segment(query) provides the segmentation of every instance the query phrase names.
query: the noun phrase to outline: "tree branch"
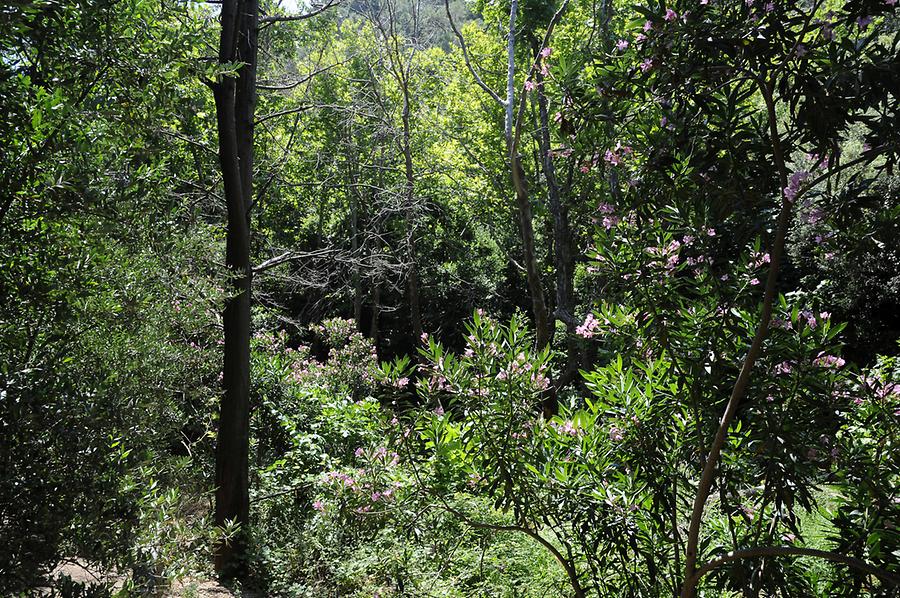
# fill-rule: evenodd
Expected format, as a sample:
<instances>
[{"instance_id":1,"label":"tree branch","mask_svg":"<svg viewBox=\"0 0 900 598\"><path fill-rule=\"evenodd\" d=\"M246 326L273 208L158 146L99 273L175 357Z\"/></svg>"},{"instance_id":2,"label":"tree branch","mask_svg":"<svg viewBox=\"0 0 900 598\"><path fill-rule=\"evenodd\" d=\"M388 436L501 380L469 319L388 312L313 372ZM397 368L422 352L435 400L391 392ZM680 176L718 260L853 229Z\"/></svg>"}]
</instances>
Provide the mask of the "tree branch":
<instances>
[{"instance_id":1,"label":"tree branch","mask_svg":"<svg viewBox=\"0 0 900 598\"><path fill-rule=\"evenodd\" d=\"M689 581L694 587L701 577L728 562L759 557L786 556L809 556L823 559L847 565L876 577L894 586L900 585L900 576L877 568L859 559L831 552L815 549L795 547L758 547L730 552L716 559L709 561L697 570Z\"/></svg>"},{"instance_id":2,"label":"tree branch","mask_svg":"<svg viewBox=\"0 0 900 598\"><path fill-rule=\"evenodd\" d=\"M280 91L292 89L309 81L317 75L344 64L355 58L355 54L346 60L315 70L304 77L291 83L283 85L274 85L258 84L256 88L266 90L273 90Z\"/></svg>"},{"instance_id":3,"label":"tree branch","mask_svg":"<svg viewBox=\"0 0 900 598\"><path fill-rule=\"evenodd\" d=\"M525 100L527 96L523 85L514 130L514 134L510 146L510 156L514 156L517 152L517 148L521 135L521 127L525 109ZM541 48L547 48L554 28L568 5L568 0L564 0L561 6L553 16L548 26L541 44ZM535 59L526 75L525 79L526 83L536 71L541 60L540 54Z\"/></svg>"},{"instance_id":4,"label":"tree branch","mask_svg":"<svg viewBox=\"0 0 900 598\"><path fill-rule=\"evenodd\" d=\"M771 253L771 261L765 288L759 325L744 360L708 454L694 500L688 533L685 556L685 579L680 598L694 598L696 591L695 569L698 553L700 528L705 506L714 480L718 461L732 421L749 385L750 375L755 362L762 352L763 343L767 335L773 309L779 270L790 220L792 203L782 192L782 206L778 217L775 237ZM766 106L774 160L782 190L787 187L787 173L781 143L771 81L759 80L758 84Z\"/></svg>"},{"instance_id":5,"label":"tree branch","mask_svg":"<svg viewBox=\"0 0 900 598\"><path fill-rule=\"evenodd\" d=\"M265 261L252 268L252 272L255 274L271 269L288 262L326 257L334 254L336 250L330 249L322 249L308 252L302 252L288 251Z\"/></svg>"},{"instance_id":6,"label":"tree branch","mask_svg":"<svg viewBox=\"0 0 900 598\"><path fill-rule=\"evenodd\" d=\"M309 104L268 114L258 118L255 122L256 126L267 121L278 117L307 111L315 107L314 105Z\"/></svg>"},{"instance_id":7,"label":"tree branch","mask_svg":"<svg viewBox=\"0 0 900 598\"><path fill-rule=\"evenodd\" d=\"M461 33L457 27L452 17L449 5L449 0L445 0L444 3L446 12L451 28L460 44L466 66L479 86L496 102L502 106L506 106L506 102L492 89L485 83L476 71L471 61L466 43Z\"/></svg>"},{"instance_id":8,"label":"tree branch","mask_svg":"<svg viewBox=\"0 0 900 598\"><path fill-rule=\"evenodd\" d=\"M311 18L320 14L332 7L340 4L342 0L329 0L327 3L310 12L296 15L275 15L263 17L258 20L258 23L263 27L267 26L274 23L289 22L305 20Z\"/></svg>"}]
</instances>

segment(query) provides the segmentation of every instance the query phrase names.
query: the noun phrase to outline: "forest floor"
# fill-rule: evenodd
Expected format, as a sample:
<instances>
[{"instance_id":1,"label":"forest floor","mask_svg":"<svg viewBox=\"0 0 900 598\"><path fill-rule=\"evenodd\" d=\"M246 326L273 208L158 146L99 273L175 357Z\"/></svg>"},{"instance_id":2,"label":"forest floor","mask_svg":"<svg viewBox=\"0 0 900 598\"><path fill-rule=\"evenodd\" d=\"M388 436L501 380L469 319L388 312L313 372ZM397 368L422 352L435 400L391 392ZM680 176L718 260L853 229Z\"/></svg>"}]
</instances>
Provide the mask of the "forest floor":
<instances>
[{"instance_id":1,"label":"forest floor","mask_svg":"<svg viewBox=\"0 0 900 598\"><path fill-rule=\"evenodd\" d=\"M74 582L88 585L93 584L99 584L106 585L116 590L121 588L126 577L115 572L105 572L97 570L85 562L79 559L69 559L59 564L50 574L50 578L54 579L61 576L67 576ZM177 582L170 588L160 592L158 596L166 598L230 598L236 595L233 592L216 581L194 579L188 578ZM244 591L243 596L249 598L249 594Z\"/></svg>"}]
</instances>

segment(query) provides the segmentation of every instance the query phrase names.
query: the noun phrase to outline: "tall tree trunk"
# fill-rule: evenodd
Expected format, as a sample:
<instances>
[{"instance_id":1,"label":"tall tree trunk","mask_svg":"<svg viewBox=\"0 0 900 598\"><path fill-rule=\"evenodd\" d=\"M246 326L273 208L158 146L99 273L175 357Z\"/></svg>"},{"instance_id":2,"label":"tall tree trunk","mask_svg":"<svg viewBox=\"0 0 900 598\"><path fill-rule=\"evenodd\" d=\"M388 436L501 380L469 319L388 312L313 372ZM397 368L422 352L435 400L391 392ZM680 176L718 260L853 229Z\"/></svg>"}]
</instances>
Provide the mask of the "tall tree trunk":
<instances>
[{"instance_id":1,"label":"tall tree trunk","mask_svg":"<svg viewBox=\"0 0 900 598\"><path fill-rule=\"evenodd\" d=\"M544 295L536 253L532 213L520 157L516 154L510 156L512 177L515 190L517 212L523 249L523 254L526 271L526 275L535 323L536 335L536 347L540 350L546 347L549 343L551 338L550 321Z\"/></svg>"},{"instance_id":2,"label":"tall tree trunk","mask_svg":"<svg viewBox=\"0 0 900 598\"><path fill-rule=\"evenodd\" d=\"M543 75L537 70L536 76L539 119L539 145L541 162L547 184L554 239L554 261L556 284L556 308L553 319L561 321L565 324L567 331L566 345L567 353L566 365L555 384L558 389L567 385L571 382L578 370L578 359L579 351L576 333L577 324L574 315L576 300L574 289L574 269L573 244L567 206L563 203L561 191L551 153L548 110L548 102L543 90ZM540 49L536 40L533 47L536 55Z\"/></svg>"},{"instance_id":3,"label":"tall tree trunk","mask_svg":"<svg viewBox=\"0 0 900 598\"><path fill-rule=\"evenodd\" d=\"M405 179L405 207L407 256L410 266L408 278L408 298L410 305L410 313L414 339L418 340L423 335L423 327L421 314L419 277L415 238L416 211L415 201L414 172L412 156L410 117L409 82L408 76L403 76L400 80L403 96L402 122L403 130L403 147Z\"/></svg>"},{"instance_id":4,"label":"tall tree trunk","mask_svg":"<svg viewBox=\"0 0 900 598\"><path fill-rule=\"evenodd\" d=\"M549 344L551 337L550 322L544 296L536 254L532 212L526 184L516 141L517 133L514 122L515 88L514 76L515 72L515 40L516 34L517 0L511 0L507 45L507 95L505 101L505 132L510 164L511 179L515 190L516 207L523 249L523 257L525 264L527 280L535 323L537 348L542 349Z\"/></svg>"},{"instance_id":5,"label":"tall tree trunk","mask_svg":"<svg viewBox=\"0 0 900 598\"><path fill-rule=\"evenodd\" d=\"M370 337L373 344L377 349L379 346L379 340L380 330L379 325L381 305L381 289L379 280L375 280L372 295L372 314L370 332Z\"/></svg>"},{"instance_id":6,"label":"tall tree trunk","mask_svg":"<svg viewBox=\"0 0 900 598\"><path fill-rule=\"evenodd\" d=\"M347 155L348 181L351 186L349 193L350 203L351 249L354 262L351 276L353 288L353 318L356 324L357 330L362 331L362 307L363 303L361 266L359 260L359 208L361 192L359 184L359 178L356 166L357 158L357 148L353 140L354 131L351 123L348 129L347 137L352 145L348 148Z\"/></svg>"},{"instance_id":7,"label":"tall tree trunk","mask_svg":"<svg viewBox=\"0 0 900 598\"><path fill-rule=\"evenodd\" d=\"M215 524L221 526L233 521L245 528L249 519L249 432L250 340L251 327L250 308L252 271L250 261L250 232L249 213L252 189L253 153L258 4L257 0L224 0L222 6L219 63L243 62L237 78L223 77L212 84L216 108L220 163L227 211L226 262L231 278L231 296L226 303L223 318L224 331L223 394L219 417L216 450L216 489ZM237 538L216 548L215 569L224 577L239 577L241 561L246 547L242 532Z\"/></svg>"}]
</instances>

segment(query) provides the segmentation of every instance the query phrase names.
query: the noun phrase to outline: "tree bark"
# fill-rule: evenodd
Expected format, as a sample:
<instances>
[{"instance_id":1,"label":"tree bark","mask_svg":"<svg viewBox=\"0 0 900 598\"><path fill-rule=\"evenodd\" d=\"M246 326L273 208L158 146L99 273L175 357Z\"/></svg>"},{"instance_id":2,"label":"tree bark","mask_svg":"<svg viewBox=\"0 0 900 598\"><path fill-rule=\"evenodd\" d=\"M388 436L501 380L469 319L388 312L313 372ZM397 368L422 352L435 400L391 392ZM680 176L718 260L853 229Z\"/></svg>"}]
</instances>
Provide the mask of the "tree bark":
<instances>
[{"instance_id":1,"label":"tree bark","mask_svg":"<svg viewBox=\"0 0 900 598\"><path fill-rule=\"evenodd\" d=\"M257 0L224 0L221 14L220 63L244 62L236 77L222 77L212 85L216 107L220 165L222 173L227 213L226 246L226 263L231 279L231 295L226 304L223 316L224 337L223 386L224 392L220 407L216 448L216 490L215 522L219 527L235 521L243 529L235 538L216 547L215 566L218 573L225 578L239 577L246 546L244 532L249 519L249 407L251 314L250 310L252 271L250 260L250 233L249 212L252 190L253 152L258 4Z\"/></svg>"},{"instance_id":2,"label":"tree bark","mask_svg":"<svg viewBox=\"0 0 900 598\"><path fill-rule=\"evenodd\" d=\"M372 293L372 313L370 331L370 337L373 344L377 349L379 345L380 327L381 295L381 291L380 282L376 280L374 283Z\"/></svg>"},{"instance_id":3,"label":"tree bark","mask_svg":"<svg viewBox=\"0 0 900 598\"><path fill-rule=\"evenodd\" d=\"M410 110L408 78L403 78L401 84L403 95L403 110L402 114L404 166L405 176L405 206L407 257L409 261L408 288L408 298L410 305L410 313L414 339L418 340L423 335L423 329L420 300L420 289L415 236L415 199L414 174L411 143Z\"/></svg>"},{"instance_id":4,"label":"tree bark","mask_svg":"<svg viewBox=\"0 0 900 598\"><path fill-rule=\"evenodd\" d=\"M567 348L566 365L555 384L558 389L568 385L577 374L579 349L576 336L576 322L574 316L575 307L573 242L568 216L568 208L564 204L551 153L547 99L543 91L543 76L540 71L535 73L539 113L539 145L541 162L548 188L548 201L551 214L554 238L553 253L556 282L556 307L553 319L564 323L567 330L566 344ZM535 42L535 55L540 50Z\"/></svg>"},{"instance_id":5,"label":"tree bark","mask_svg":"<svg viewBox=\"0 0 900 598\"><path fill-rule=\"evenodd\" d=\"M348 128L347 137L351 145L347 151L347 157L348 178L351 186L350 199L351 252L355 261L351 276L353 288L353 318L359 331L363 331L362 316L362 306L363 302L362 289L362 279L361 266L359 260L359 208L361 191L359 185L359 178L356 166L357 147L353 141L354 130L351 124Z\"/></svg>"},{"instance_id":6,"label":"tree bark","mask_svg":"<svg viewBox=\"0 0 900 598\"><path fill-rule=\"evenodd\" d=\"M516 34L517 0L511 0L507 43L507 94L505 102L505 131L512 183L515 191L516 208L522 243L528 288L535 320L536 346L539 351L550 343L550 324L536 254L532 212L520 156L518 152L518 143L519 131L514 119L515 93L515 40Z\"/></svg>"},{"instance_id":7,"label":"tree bark","mask_svg":"<svg viewBox=\"0 0 900 598\"><path fill-rule=\"evenodd\" d=\"M697 593L697 563L699 558L700 534L704 509L714 481L721 451L727 439L728 430L740 404L747 392L753 367L757 359L762 355L777 294L777 282L791 216L792 202L782 191L781 206L771 250L771 259L764 293L760 319L756 332L744 359L704 465L693 504L686 543L684 580L680 598L694 598ZM766 105L774 162L782 189L787 188L788 176L779 132L775 100L773 96L774 81L760 79L759 88Z\"/></svg>"}]
</instances>

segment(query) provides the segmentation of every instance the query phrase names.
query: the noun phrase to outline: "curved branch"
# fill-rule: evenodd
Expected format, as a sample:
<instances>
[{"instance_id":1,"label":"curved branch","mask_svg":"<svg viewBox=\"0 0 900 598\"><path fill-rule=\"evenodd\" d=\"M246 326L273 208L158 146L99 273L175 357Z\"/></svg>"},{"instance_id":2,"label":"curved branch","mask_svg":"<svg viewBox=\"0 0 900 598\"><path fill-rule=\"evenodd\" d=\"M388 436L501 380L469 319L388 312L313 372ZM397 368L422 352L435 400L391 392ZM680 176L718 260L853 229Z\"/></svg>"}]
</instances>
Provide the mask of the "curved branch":
<instances>
[{"instance_id":1,"label":"curved branch","mask_svg":"<svg viewBox=\"0 0 900 598\"><path fill-rule=\"evenodd\" d=\"M699 546L700 529L705 506L713 484L721 451L727 437L729 428L739 406L746 394L754 364L761 354L772 315L780 264L784 250L793 202L782 192L782 203L777 222L775 237L771 251L771 261L765 288L759 324L734 385L704 466L693 504L685 552L685 570L681 598L693 598L696 594L695 575ZM760 80L758 84L766 106L774 160L782 189L787 188L787 173L781 143L773 92L773 82Z\"/></svg>"},{"instance_id":2,"label":"curved branch","mask_svg":"<svg viewBox=\"0 0 900 598\"><path fill-rule=\"evenodd\" d=\"M326 257L334 254L336 251L329 249L322 249L309 252L301 252L289 251L269 259L252 268L254 274L268 270L288 262Z\"/></svg>"},{"instance_id":3,"label":"curved branch","mask_svg":"<svg viewBox=\"0 0 900 598\"><path fill-rule=\"evenodd\" d=\"M459 42L463 55L465 64L479 86L496 102L502 106L506 106L506 102L492 89L483 81L472 65L468 51L467 45L461 33L457 27L452 17L449 5L449 0L444 0L444 4L446 12L451 28Z\"/></svg>"},{"instance_id":4,"label":"curved branch","mask_svg":"<svg viewBox=\"0 0 900 598\"><path fill-rule=\"evenodd\" d=\"M892 585L900 585L900 575L879 569L859 559L831 552L816 549L793 547L758 547L730 552L718 558L708 562L696 570L689 582L695 586L701 577L726 563L738 560L760 557L795 556L809 556L823 559L847 565L876 577Z\"/></svg>"},{"instance_id":5,"label":"curved branch","mask_svg":"<svg viewBox=\"0 0 900 598\"><path fill-rule=\"evenodd\" d=\"M257 84L257 89L281 91L292 89L309 81L317 75L328 71L341 65L345 64L357 56L353 55L346 60L324 67L317 69L296 81L282 85Z\"/></svg>"},{"instance_id":6,"label":"curved branch","mask_svg":"<svg viewBox=\"0 0 900 598\"><path fill-rule=\"evenodd\" d=\"M293 114L304 112L316 107L315 105L301 105L301 106L272 113L259 117L254 124L258 125L277 117Z\"/></svg>"},{"instance_id":7,"label":"curved branch","mask_svg":"<svg viewBox=\"0 0 900 598\"><path fill-rule=\"evenodd\" d=\"M327 3L307 13L295 15L276 15L259 18L258 23L263 27L264 27L274 23L298 21L309 19L322 13L332 7L340 4L342 0L330 0Z\"/></svg>"},{"instance_id":8,"label":"curved branch","mask_svg":"<svg viewBox=\"0 0 900 598\"><path fill-rule=\"evenodd\" d=\"M510 146L510 156L514 156L517 152L517 148L521 135L521 127L525 109L525 101L527 96L523 85L514 130L514 134ZM541 48L547 48L555 26L561 17L568 4L568 0L565 0L551 19L541 44ZM527 82L537 70L540 63L541 57L539 56L535 58L524 80Z\"/></svg>"}]
</instances>

